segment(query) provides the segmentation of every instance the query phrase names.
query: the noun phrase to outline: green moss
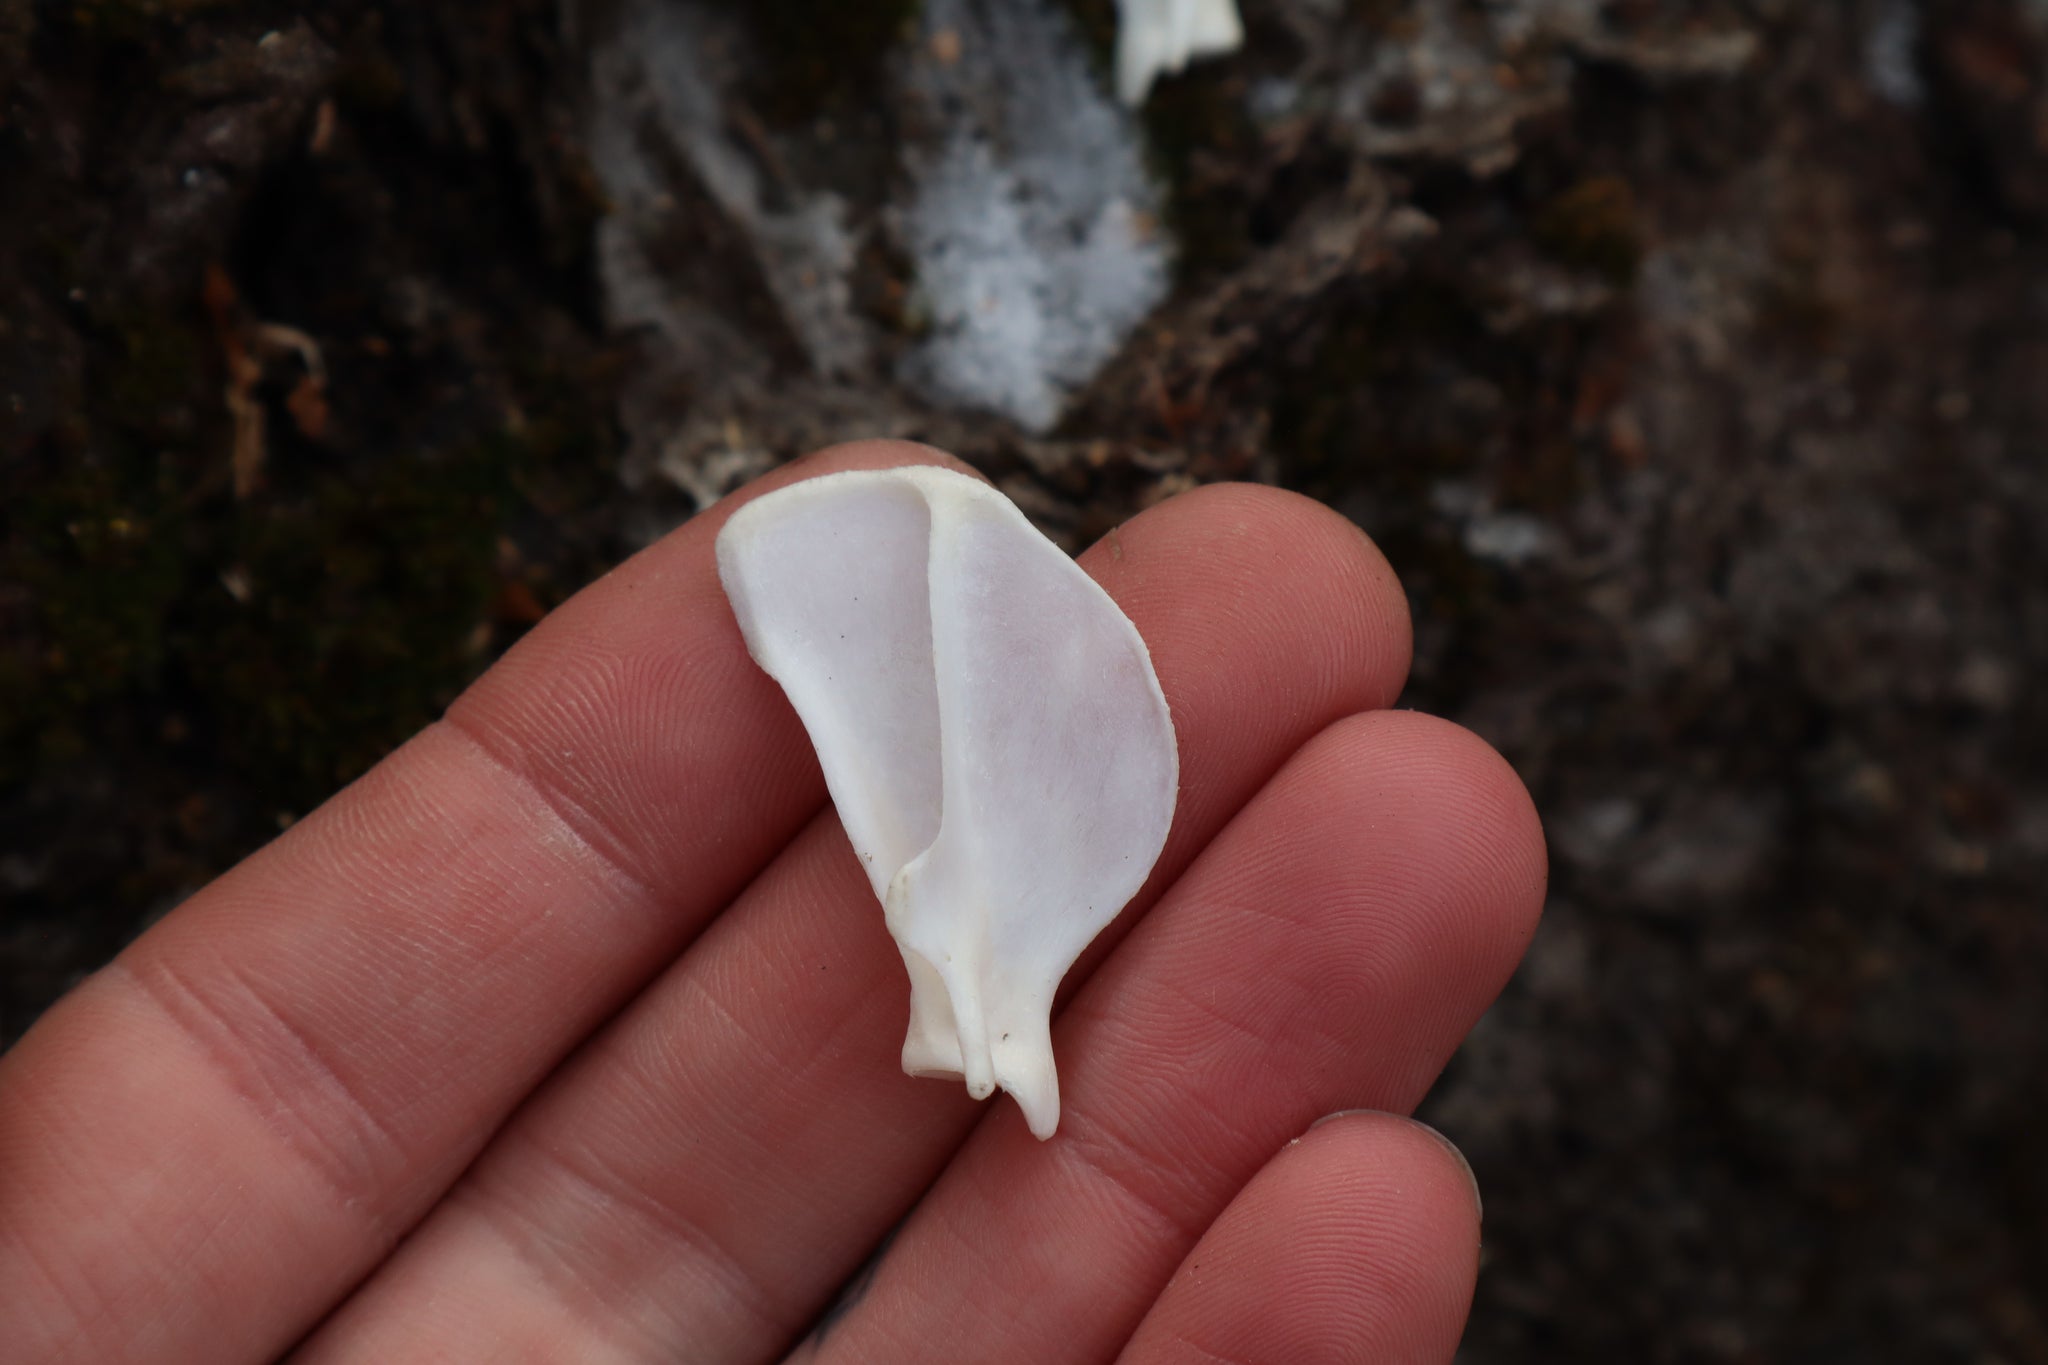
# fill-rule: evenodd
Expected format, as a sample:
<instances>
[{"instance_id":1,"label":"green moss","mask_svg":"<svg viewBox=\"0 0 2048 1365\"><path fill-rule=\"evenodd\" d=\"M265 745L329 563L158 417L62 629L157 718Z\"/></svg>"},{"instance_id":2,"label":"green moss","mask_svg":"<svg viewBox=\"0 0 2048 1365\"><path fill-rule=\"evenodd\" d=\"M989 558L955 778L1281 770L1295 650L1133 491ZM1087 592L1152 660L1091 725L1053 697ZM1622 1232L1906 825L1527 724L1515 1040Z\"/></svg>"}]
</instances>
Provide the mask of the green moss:
<instances>
[{"instance_id":1,"label":"green moss","mask_svg":"<svg viewBox=\"0 0 2048 1365\"><path fill-rule=\"evenodd\" d=\"M185 322L157 310L128 308L104 323L113 334L113 351L120 359L101 388L101 399L112 406L109 415L122 426L149 431L166 411L188 401L201 380L203 349L211 344Z\"/></svg>"},{"instance_id":2,"label":"green moss","mask_svg":"<svg viewBox=\"0 0 2048 1365\"><path fill-rule=\"evenodd\" d=\"M224 589L204 593L198 618L175 645L183 671L204 684L227 755L282 798L306 806L354 777L435 717L526 623L497 619L494 605L505 587L499 541L525 519L557 520L591 504L610 483L610 434L592 406L549 375L550 388L531 397L529 416L515 426L445 451L382 461L363 471L324 470L290 503L265 506L257 499L240 510L222 548L246 602ZM573 585L542 584L542 605L551 605Z\"/></svg>"},{"instance_id":3,"label":"green moss","mask_svg":"<svg viewBox=\"0 0 2048 1365\"><path fill-rule=\"evenodd\" d=\"M162 687L176 603L191 575L191 505L178 469L176 418L205 388L199 337L176 315L133 308L99 320L94 330L102 357L89 382L89 409L59 423L47 442L40 471L24 470L0 546L0 582L18 585L28 607L29 629L0 654L0 781L20 780L41 765L80 753L95 736L102 710L120 699Z\"/></svg>"},{"instance_id":4,"label":"green moss","mask_svg":"<svg viewBox=\"0 0 2048 1365\"><path fill-rule=\"evenodd\" d=\"M0 580L19 586L31 613L31 629L0 659L0 781L19 780L44 763L76 753L89 741L97 709L115 697L159 684L167 652L167 618L186 573L182 520L177 503L160 495L151 462L132 455L119 459L63 458L50 478L28 482L9 510L7 538L0 548Z\"/></svg>"},{"instance_id":5,"label":"green moss","mask_svg":"<svg viewBox=\"0 0 2048 1365\"><path fill-rule=\"evenodd\" d=\"M464 646L485 615L493 584L493 545L508 493L487 444L452 457L385 461L366 476L323 475L295 507L244 507L227 539L233 550L229 573L246 603L225 587L199 597L194 628L179 639L180 662L221 708L221 736L235 765L260 772L304 803L356 775L394 744L435 716L480 662Z\"/></svg>"},{"instance_id":6,"label":"green moss","mask_svg":"<svg viewBox=\"0 0 2048 1365\"><path fill-rule=\"evenodd\" d=\"M122 359L95 376L95 392L122 394L95 406L80 449L48 452L0 517L0 582L19 586L23 629L0 633L0 782L20 782L108 742L163 744L167 727L207 747L209 759L283 805L303 809L362 771L435 716L528 622L498 609L508 586L500 539L519 528L548 528L597 502L615 485L601 377L567 374L539 359L518 380L524 418L511 427L443 450L365 460L298 443L281 414L272 414L271 486L239 504L225 492L226 424L215 415L200 431L159 443L160 406L202 403L213 385L174 319L135 317L109 332ZM555 556L559 580L522 571L519 590L549 607L597 566Z\"/></svg>"}]
</instances>

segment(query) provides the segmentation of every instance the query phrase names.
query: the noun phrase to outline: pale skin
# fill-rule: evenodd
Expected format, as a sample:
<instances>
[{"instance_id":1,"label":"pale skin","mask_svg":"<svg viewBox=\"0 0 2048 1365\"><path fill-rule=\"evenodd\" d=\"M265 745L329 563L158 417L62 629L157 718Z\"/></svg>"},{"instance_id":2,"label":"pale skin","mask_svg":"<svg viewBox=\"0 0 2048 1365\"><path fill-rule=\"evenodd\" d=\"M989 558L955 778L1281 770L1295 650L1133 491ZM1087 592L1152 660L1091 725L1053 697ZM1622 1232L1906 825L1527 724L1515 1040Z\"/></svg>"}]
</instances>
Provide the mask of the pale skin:
<instances>
[{"instance_id":1,"label":"pale skin","mask_svg":"<svg viewBox=\"0 0 2048 1365\"><path fill-rule=\"evenodd\" d=\"M801 726L746 652L715 577L712 537L743 498L810 474L947 458L923 447L877 442L834 448L769 476L630 561L552 614L427 732L164 920L50 1011L0 1062L0 1336L11 1362L504 1361L881 1362L1449 1362L1469 1308L1480 1244L1476 1189L1453 1150L1405 1118L1521 957L1542 903L1546 862L1535 812L1507 764L1467 731L1392 706L1410 661L1406 604L1388 565L1357 530L1313 502L1266 488L1204 488L1142 514L1082 558L1146 637L1178 728L1183 786L1173 833L1148 886L1069 975L1054 1027L1064 1112L1052 1142L1032 1140L1013 1104L898 1071L908 989L878 906L829 807Z\"/></svg>"}]
</instances>

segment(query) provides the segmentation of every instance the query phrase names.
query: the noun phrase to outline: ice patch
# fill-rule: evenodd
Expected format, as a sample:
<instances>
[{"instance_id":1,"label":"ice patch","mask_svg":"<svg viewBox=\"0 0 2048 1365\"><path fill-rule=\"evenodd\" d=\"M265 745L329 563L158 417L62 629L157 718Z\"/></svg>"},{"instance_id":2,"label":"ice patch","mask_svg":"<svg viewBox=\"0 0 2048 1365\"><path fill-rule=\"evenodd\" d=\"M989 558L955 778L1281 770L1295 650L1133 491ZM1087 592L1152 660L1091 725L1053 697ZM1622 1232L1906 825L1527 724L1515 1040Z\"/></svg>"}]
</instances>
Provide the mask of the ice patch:
<instances>
[{"instance_id":1,"label":"ice patch","mask_svg":"<svg viewBox=\"0 0 2048 1365\"><path fill-rule=\"evenodd\" d=\"M905 78L943 132L906 155L914 186L902 223L932 331L902 362L902 379L938 403L999 413L1038 433L1053 427L1073 392L1088 381L1168 292L1170 260L1164 236L1157 230L1158 194L1146 173L1137 126L1095 83L1084 46L1066 16L1045 0L927 0L922 13L927 38L949 33L959 43L957 61L913 64Z\"/></svg>"}]
</instances>

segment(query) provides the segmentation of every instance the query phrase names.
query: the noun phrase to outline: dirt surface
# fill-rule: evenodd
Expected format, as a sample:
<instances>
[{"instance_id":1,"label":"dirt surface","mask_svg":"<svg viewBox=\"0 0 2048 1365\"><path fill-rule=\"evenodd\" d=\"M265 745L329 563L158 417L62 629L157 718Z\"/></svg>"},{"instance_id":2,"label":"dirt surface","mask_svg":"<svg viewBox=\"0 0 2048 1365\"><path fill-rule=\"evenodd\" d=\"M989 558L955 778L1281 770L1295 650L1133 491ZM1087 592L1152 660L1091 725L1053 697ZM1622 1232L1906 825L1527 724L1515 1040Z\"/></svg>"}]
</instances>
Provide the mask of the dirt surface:
<instances>
[{"instance_id":1,"label":"dirt surface","mask_svg":"<svg viewBox=\"0 0 2048 1365\"><path fill-rule=\"evenodd\" d=\"M933 394L934 291L904 200L959 106L944 70L971 60L979 0L872 7L886 23L795 0L704 22L716 145L660 121L695 116L614 60L635 4L285 5L223 0L0 0L0 1042L146 924L383 754L575 586L761 468L834 438L915 435L971 457L1070 546L1193 482L1249 477L1308 490L1374 533L1410 587L1419 643L1408 704L1453 716L1502 748L1534 791L1553 840L1553 900L1527 964L1424 1111L1470 1153L1486 1191L1487 1258L1464 1360L2048 1362L2048 1184L2036 1137L2048 1115L2048 719L2031 689L2048 664L2048 6L2029 0L1247 0L1248 49L1161 85L1142 118L1161 235L1178 246L1165 297L1090 376L1054 367L1057 420L973 412ZM1071 0L1058 21L1102 60L1110 0Z\"/></svg>"}]
</instances>

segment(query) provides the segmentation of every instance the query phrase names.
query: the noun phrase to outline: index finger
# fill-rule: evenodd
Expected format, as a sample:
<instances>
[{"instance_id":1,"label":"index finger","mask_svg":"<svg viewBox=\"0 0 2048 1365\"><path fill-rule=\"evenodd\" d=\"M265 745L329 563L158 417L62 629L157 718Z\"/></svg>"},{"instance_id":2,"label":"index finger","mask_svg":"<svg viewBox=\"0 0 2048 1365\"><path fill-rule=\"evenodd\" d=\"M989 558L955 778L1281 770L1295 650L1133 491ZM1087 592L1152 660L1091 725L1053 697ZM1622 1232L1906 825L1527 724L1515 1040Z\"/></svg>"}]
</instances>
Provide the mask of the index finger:
<instances>
[{"instance_id":1,"label":"index finger","mask_svg":"<svg viewBox=\"0 0 2048 1365\"><path fill-rule=\"evenodd\" d=\"M272 1356L380 1258L461 1169L513 1105L570 1047L685 945L824 802L823 784L799 724L773 683L753 667L718 585L712 543L731 507L722 503L578 595L533 632L434 725L292 830L185 904L57 1006L0 1063L0 1332L12 1360L239 1360ZM769 476L729 503L820 472L950 460L924 447L878 441L833 449Z\"/></svg>"}]
</instances>

